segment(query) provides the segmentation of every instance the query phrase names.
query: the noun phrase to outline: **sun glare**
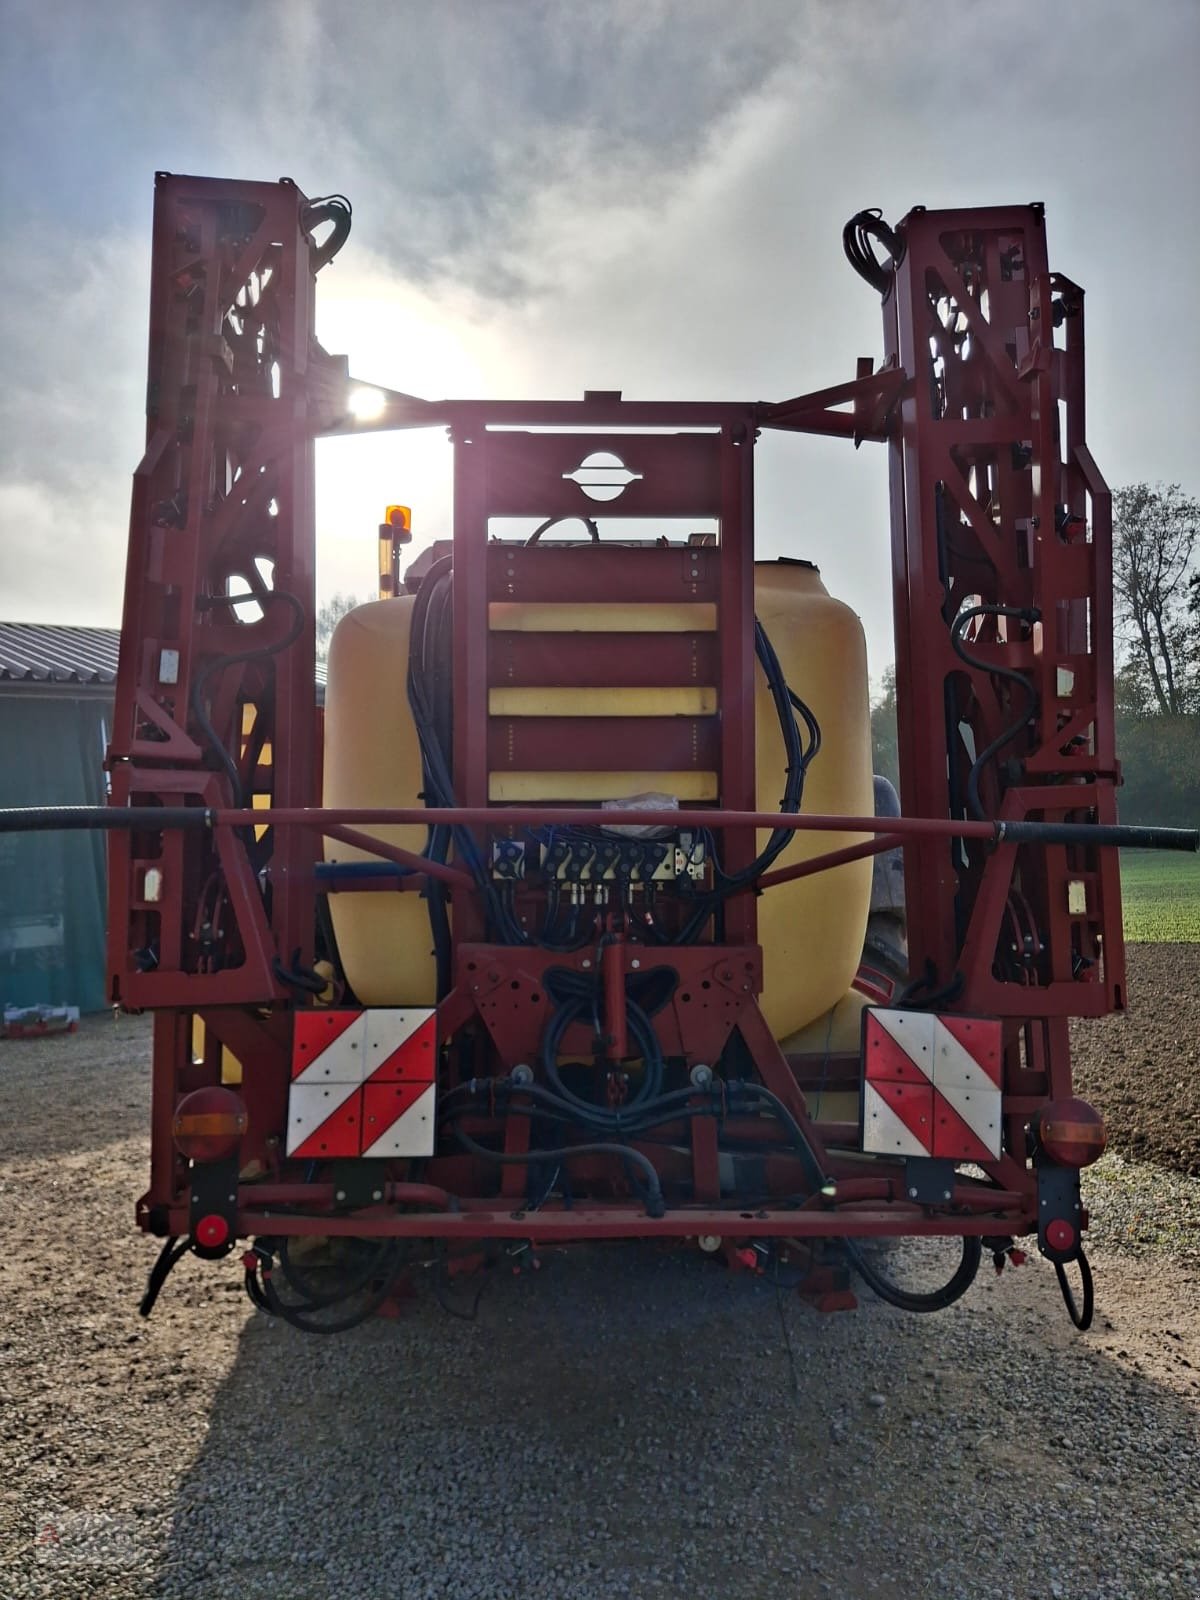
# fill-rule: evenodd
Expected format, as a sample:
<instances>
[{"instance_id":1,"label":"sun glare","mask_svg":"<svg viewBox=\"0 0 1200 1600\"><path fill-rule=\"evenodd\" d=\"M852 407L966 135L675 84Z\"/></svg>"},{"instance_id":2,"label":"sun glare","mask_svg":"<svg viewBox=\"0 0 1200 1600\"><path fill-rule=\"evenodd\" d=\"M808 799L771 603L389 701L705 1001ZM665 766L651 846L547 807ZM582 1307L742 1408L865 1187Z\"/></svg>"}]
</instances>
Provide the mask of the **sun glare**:
<instances>
[{"instance_id":1,"label":"sun glare","mask_svg":"<svg viewBox=\"0 0 1200 1600\"><path fill-rule=\"evenodd\" d=\"M377 420L384 412L386 405L386 397L381 390L368 387L362 387L351 391L348 401L348 408L352 416L358 421L364 422Z\"/></svg>"},{"instance_id":2,"label":"sun glare","mask_svg":"<svg viewBox=\"0 0 1200 1600\"><path fill-rule=\"evenodd\" d=\"M337 592L370 599L377 583L377 530L385 505L399 502L412 506L413 539L406 560L450 531L452 452L444 426L379 433L366 428L386 410L386 392L361 380L352 386L347 401L350 418L365 427L318 441L316 501L318 597L322 600ZM478 328L468 315L469 306L439 302L370 265L356 274L342 273L318 302L318 335L325 349L348 356L350 372L371 377L395 390L432 399L486 393L511 383L513 362L497 357L486 327ZM497 367L503 370L503 383L490 382Z\"/></svg>"}]
</instances>

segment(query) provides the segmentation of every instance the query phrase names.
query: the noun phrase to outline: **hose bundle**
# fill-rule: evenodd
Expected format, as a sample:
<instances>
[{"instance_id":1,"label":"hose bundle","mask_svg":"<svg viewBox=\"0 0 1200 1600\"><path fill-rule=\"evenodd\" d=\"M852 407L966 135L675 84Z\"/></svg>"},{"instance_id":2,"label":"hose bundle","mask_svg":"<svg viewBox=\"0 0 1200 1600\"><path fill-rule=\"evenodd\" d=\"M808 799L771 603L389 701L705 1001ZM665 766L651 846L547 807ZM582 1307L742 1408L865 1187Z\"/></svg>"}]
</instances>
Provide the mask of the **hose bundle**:
<instances>
[{"instance_id":1,"label":"hose bundle","mask_svg":"<svg viewBox=\"0 0 1200 1600\"><path fill-rule=\"evenodd\" d=\"M843 230L843 247L848 260L857 273L885 298L889 292L896 269L904 255L904 243L902 237L882 220L882 213L879 208L870 208L859 212L847 222ZM872 241L878 239L891 257L888 263L881 262L876 255Z\"/></svg>"}]
</instances>

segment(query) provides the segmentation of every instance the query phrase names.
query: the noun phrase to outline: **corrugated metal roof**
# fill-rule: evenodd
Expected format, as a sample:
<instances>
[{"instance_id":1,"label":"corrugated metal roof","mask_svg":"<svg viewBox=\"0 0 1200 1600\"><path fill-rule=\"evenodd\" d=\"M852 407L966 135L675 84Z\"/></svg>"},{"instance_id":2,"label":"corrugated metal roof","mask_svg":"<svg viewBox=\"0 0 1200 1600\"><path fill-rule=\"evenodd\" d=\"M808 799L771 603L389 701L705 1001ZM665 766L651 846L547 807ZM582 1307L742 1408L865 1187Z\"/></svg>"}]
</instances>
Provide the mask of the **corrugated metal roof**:
<instances>
[{"instance_id":1,"label":"corrugated metal roof","mask_svg":"<svg viewBox=\"0 0 1200 1600\"><path fill-rule=\"evenodd\" d=\"M0 622L0 682L110 684L115 681L118 659L119 629Z\"/></svg>"}]
</instances>

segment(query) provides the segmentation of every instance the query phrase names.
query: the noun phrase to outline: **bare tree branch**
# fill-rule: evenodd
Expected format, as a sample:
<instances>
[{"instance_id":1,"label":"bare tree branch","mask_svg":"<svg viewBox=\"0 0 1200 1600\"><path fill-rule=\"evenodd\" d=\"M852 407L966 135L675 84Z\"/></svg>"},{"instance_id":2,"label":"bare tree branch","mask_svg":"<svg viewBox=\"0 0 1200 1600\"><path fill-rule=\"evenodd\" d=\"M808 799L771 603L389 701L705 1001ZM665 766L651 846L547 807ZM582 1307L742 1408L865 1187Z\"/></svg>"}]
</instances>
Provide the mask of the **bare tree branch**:
<instances>
[{"instance_id":1,"label":"bare tree branch","mask_svg":"<svg viewBox=\"0 0 1200 1600\"><path fill-rule=\"evenodd\" d=\"M1197 582L1197 558L1200 553L1200 501L1184 494L1179 485L1137 483L1118 490L1113 495L1114 529L1114 593L1118 631L1130 649L1134 674L1144 680L1160 714L1178 716L1200 707L1200 586Z\"/></svg>"}]
</instances>

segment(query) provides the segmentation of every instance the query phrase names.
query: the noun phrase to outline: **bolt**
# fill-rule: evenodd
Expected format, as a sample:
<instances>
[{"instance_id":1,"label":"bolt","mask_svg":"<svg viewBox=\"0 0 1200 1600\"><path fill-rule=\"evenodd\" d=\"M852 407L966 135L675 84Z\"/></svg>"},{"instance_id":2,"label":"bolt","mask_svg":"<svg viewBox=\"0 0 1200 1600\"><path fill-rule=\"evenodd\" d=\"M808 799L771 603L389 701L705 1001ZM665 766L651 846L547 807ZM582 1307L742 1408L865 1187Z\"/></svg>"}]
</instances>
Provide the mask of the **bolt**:
<instances>
[{"instance_id":1,"label":"bolt","mask_svg":"<svg viewBox=\"0 0 1200 1600\"><path fill-rule=\"evenodd\" d=\"M344 1202L347 1198L345 1190L337 1190L335 1197L338 1202Z\"/></svg>"},{"instance_id":2,"label":"bolt","mask_svg":"<svg viewBox=\"0 0 1200 1600\"><path fill-rule=\"evenodd\" d=\"M918 1192L916 1187L909 1187L908 1193L910 1198L916 1200Z\"/></svg>"},{"instance_id":3,"label":"bolt","mask_svg":"<svg viewBox=\"0 0 1200 1600\"><path fill-rule=\"evenodd\" d=\"M635 958L630 963L632 969L636 969L640 968L640 960Z\"/></svg>"},{"instance_id":4,"label":"bolt","mask_svg":"<svg viewBox=\"0 0 1200 1600\"><path fill-rule=\"evenodd\" d=\"M697 1063L692 1068L690 1074L690 1080L693 1086L699 1089L707 1088L712 1082L714 1076L710 1065L702 1063Z\"/></svg>"},{"instance_id":5,"label":"bolt","mask_svg":"<svg viewBox=\"0 0 1200 1600\"><path fill-rule=\"evenodd\" d=\"M383 1197L382 1190L378 1189L372 1191L372 1199L379 1202Z\"/></svg>"},{"instance_id":6,"label":"bolt","mask_svg":"<svg viewBox=\"0 0 1200 1600\"><path fill-rule=\"evenodd\" d=\"M951 1191L945 1190L943 1193L943 1199L948 1202L951 1198Z\"/></svg>"},{"instance_id":7,"label":"bolt","mask_svg":"<svg viewBox=\"0 0 1200 1600\"><path fill-rule=\"evenodd\" d=\"M583 969L590 969L592 964L590 958L586 958L582 961L581 965Z\"/></svg>"}]
</instances>

